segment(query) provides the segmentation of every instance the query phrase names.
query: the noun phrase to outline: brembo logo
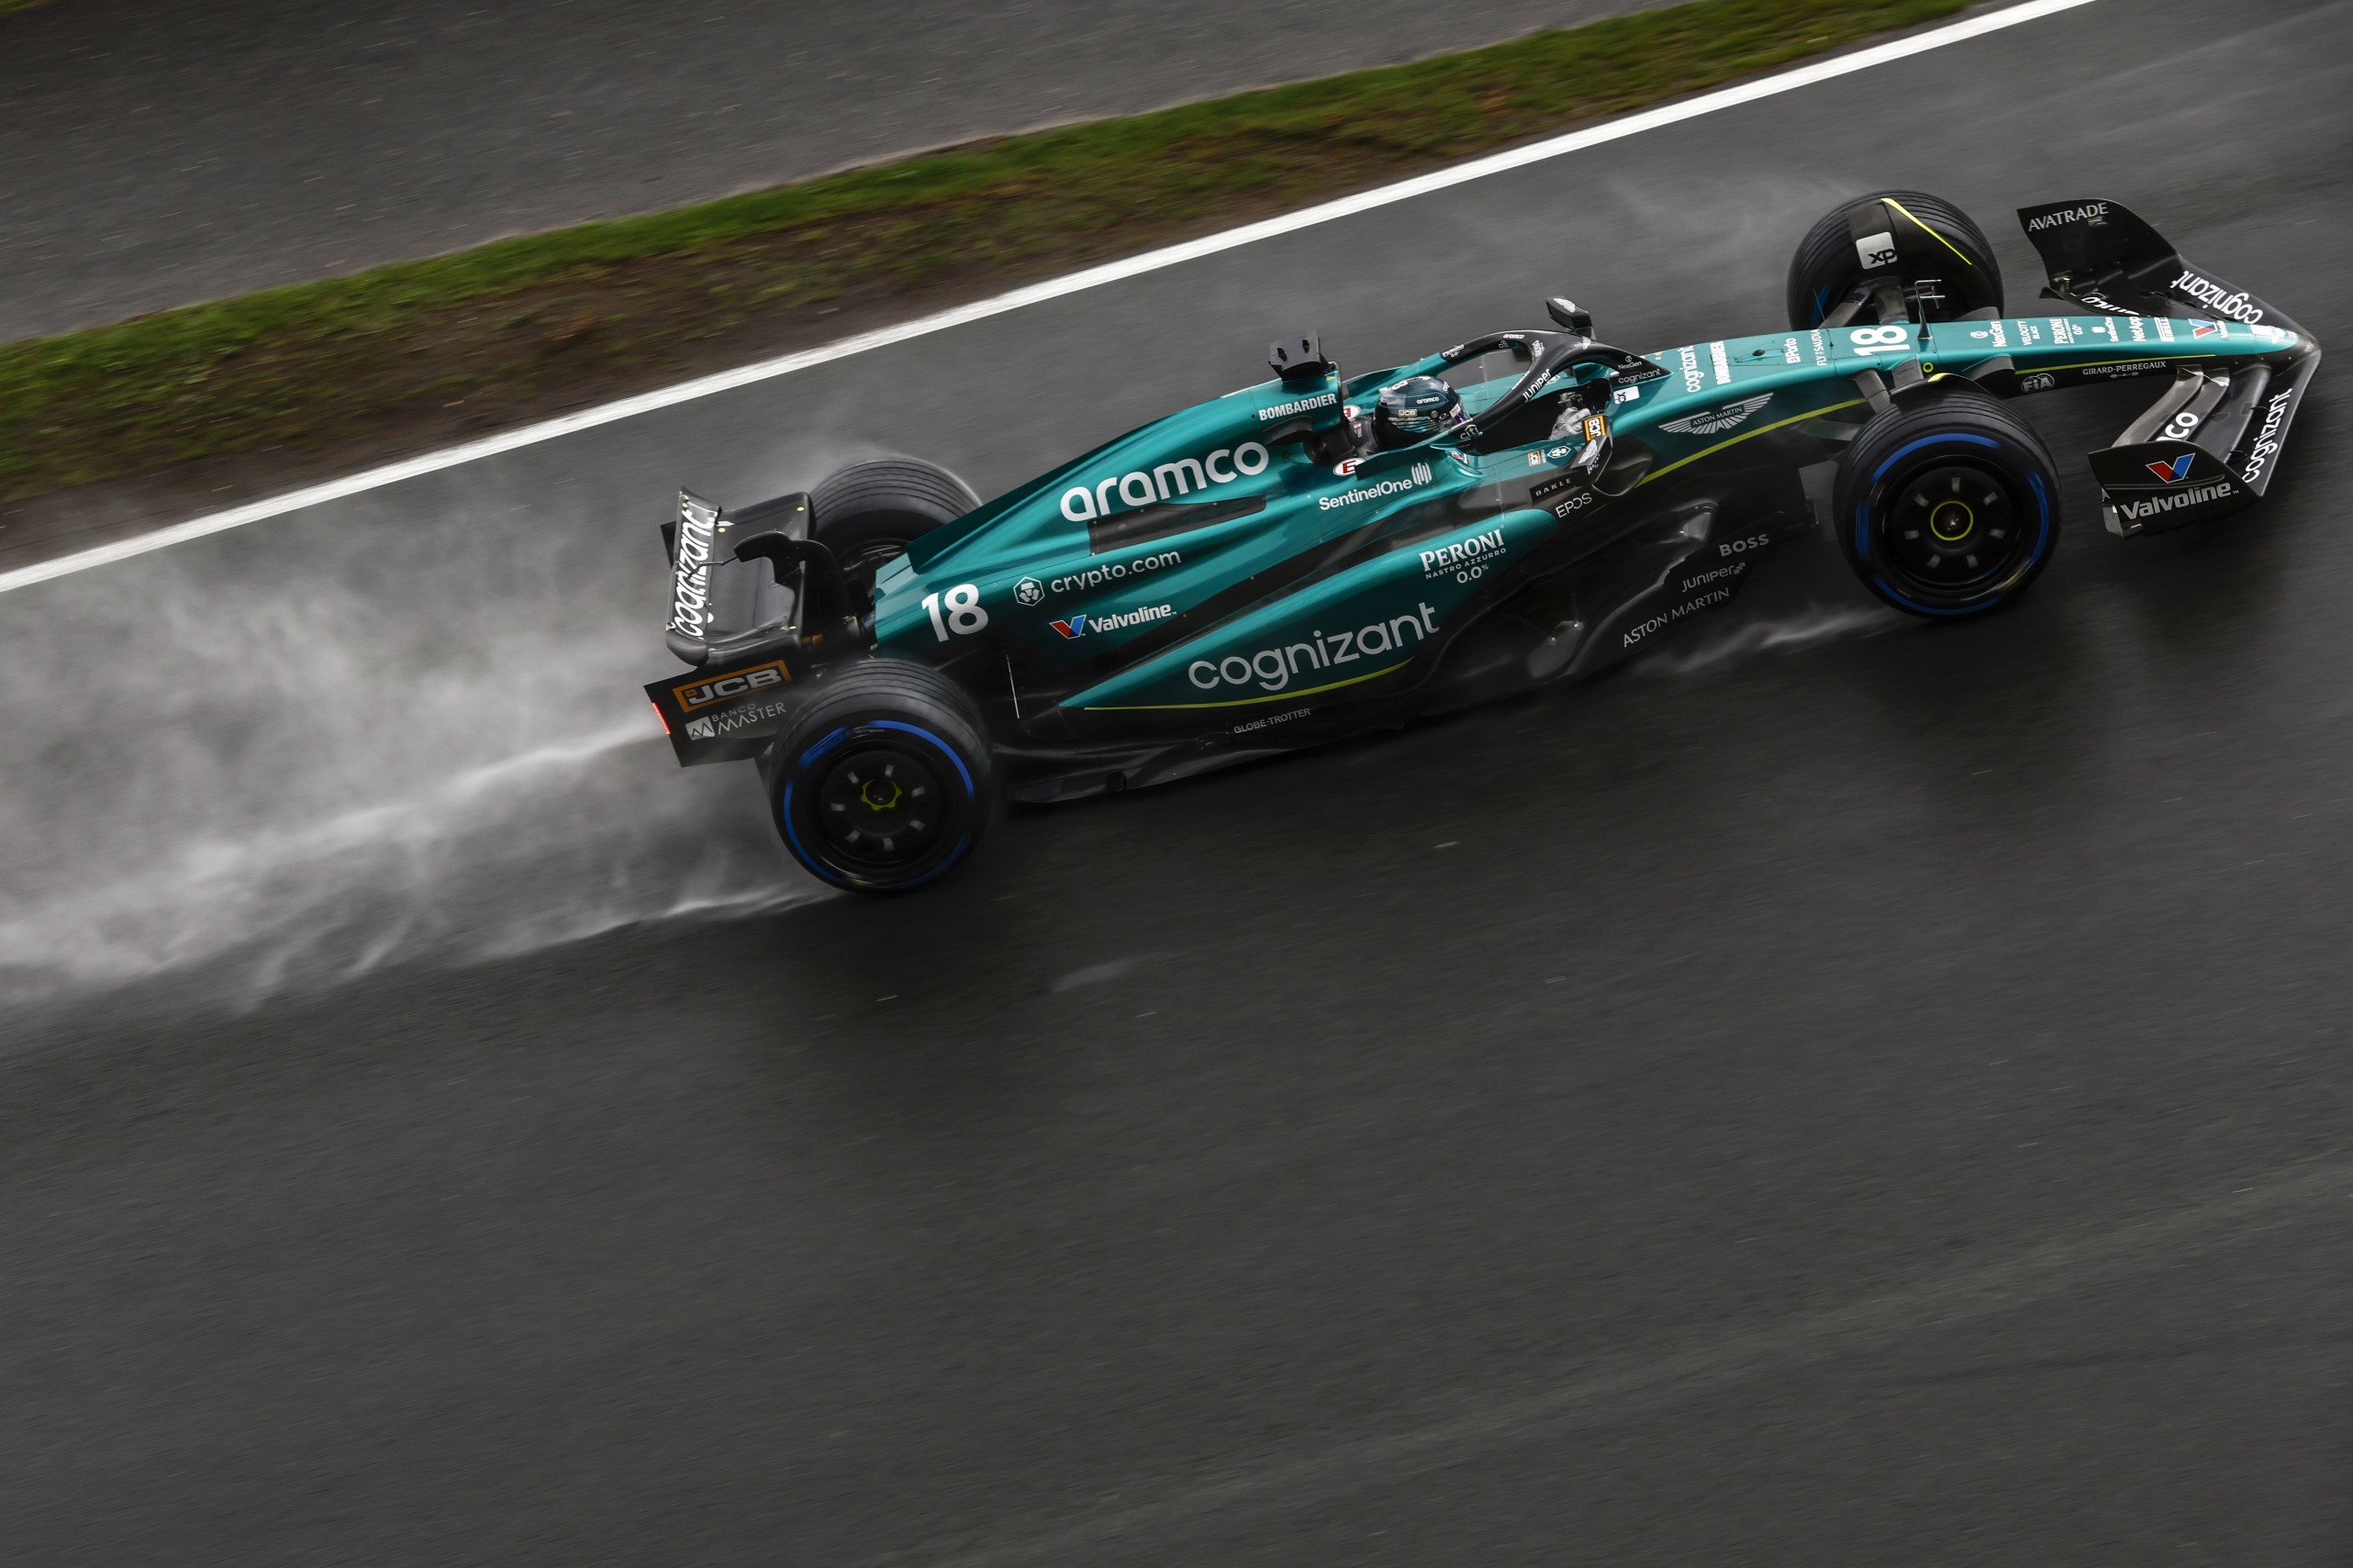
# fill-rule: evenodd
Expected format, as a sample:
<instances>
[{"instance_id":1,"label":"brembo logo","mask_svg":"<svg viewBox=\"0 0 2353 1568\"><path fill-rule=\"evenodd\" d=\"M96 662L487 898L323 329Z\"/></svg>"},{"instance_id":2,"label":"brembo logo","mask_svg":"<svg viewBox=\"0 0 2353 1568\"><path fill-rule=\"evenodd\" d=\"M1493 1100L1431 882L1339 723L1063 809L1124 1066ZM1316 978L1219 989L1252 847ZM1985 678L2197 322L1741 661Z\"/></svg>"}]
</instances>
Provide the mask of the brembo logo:
<instances>
[{"instance_id":1,"label":"brembo logo","mask_svg":"<svg viewBox=\"0 0 2353 1568\"><path fill-rule=\"evenodd\" d=\"M2108 203L2093 202L2079 207L2064 209L2031 219L2025 227L2029 235L2062 225L2081 221L2104 221L2108 211Z\"/></svg>"},{"instance_id":2,"label":"brembo logo","mask_svg":"<svg viewBox=\"0 0 2353 1568\"><path fill-rule=\"evenodd\" d=\"M2249 297L2243 291L2226 292L2223 285L2192 272L2183 271L2174 281L2171 287L2177 293L2215 310L2220 315L2246 324L2260 323L2264 311L2250 303Z\"/></svg>"},{"instance_id":3,"label":"brembo logo","mask_svg":"<svg viewBox=\"0 0 2353 1568\"><path fill-rule=\"evenodd\" d=\"M2145 500L2117 503L2117 510L2125 520L2141 521L2170 512L2197 506L2231 496L2234 492L2232 485L2226 482L2197 486L2186 491L2158 495Z\"/></svg>"},{"instance_id":4,"label":"brembo logo","mask_svg":"<svg viewBox=\"0 0 2353 1568\"><path fill-rule=\"evenodd\" d=\"M674 696L682 711L690 711L787 682L791 678L786 665L780 661L733 673L710 680L674 686Z\"/></svg>"},{"instance_id":5,"label":"brembo logo","mask_svg":"<svg viewBox=\"0 0 2353 1568\"><path fill-rule=\"evenodd\" d=\"M1326 635L1317 628L1309 638L1282 647L1259 650L1249 655L1232 655L1217 662L1199 659L1187 667L1188 680L1199 690L1213 691L1222 685L1255 686L1270 693L1281 691L1301 673L1310 674L1365 658L1406 650L1408 630L1417 645L1438 629L1433 606L1420 602L1416 612L1376 621L1355 630Z\"/></svg>"},{"instance_id":6,"label":"brembo logo","mask_svg":"<svg viewBox=\"0 0 2353 1568\"><path fill-rule=\"evenodd\" d=\"M702 639L709 624L708 571L715 545L717 509L693 498L682 498L674 573L674 611L670 629L692 638Z\"/></svg>"},{"instance_id":7,"label":"brembo logo","mask_svg":"<svg viewBox=\"0 0 2353 1568\"><path fill-rule=\"evenodd\" d=\"M1220 449L1200 459L1186 458L1157 465L1150 472L1136 470L1069 489L1061 496L1060 508L1066 520L1084 523L1114 513L1113 496L1130 509L1166 501L1194 490L1234 483L1237 479L1264 473L1272 459L1267 448L1255 441L1244 441L1231 449Z\"/></svg>"}]
</instances>

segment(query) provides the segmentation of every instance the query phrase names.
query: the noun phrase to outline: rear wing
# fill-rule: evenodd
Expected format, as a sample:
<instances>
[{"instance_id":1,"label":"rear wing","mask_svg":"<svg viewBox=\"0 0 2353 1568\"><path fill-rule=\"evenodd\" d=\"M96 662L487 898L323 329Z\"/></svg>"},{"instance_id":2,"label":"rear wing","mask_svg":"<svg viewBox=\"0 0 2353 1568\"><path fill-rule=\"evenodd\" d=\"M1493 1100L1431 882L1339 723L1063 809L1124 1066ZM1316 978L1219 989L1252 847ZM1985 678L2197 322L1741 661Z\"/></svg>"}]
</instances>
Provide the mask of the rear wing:
<instances>
[{"instance_id":1,"label":"rear wing","mask_svg":"<svg viewBox=\"0 0 2353 1568\"><path fill-rule=\"evenodd\" d=\"M682 764L730 760L755 754L782 720L785 688L807 669L810 648L842 627L848 600L838 564L830 551L809 539L810 497L798 492L733 513L682 489L675 520L661 527L671 566L671 610L664 639L672 652L697 672L691 677L651 684L646 688Z\"/></svg>"},{"instance_id":2,"label":"rear wing","mask_svg":"<svg viewBox=\"0 0 2353 1568\"><path fill-rule=\"evenodd\" d=\"M2188 261L2154 228L2118 203L2088 198L2018 209L2021 225L2043 261L2049 282L2043 294L2102 314L2156 317L2190 322L2191 337L2228 333L2230 322L2279 343L2278 351L2229 360L2227 371L2183 365L2163 395L2091 462L2103 492L2103 514L2108 530L2126 537L2223 517L2255 504L2270 487L2292 421L2320 360L2319 345L2291 318L2272 304Z\"/></svg>"}]
</instances>

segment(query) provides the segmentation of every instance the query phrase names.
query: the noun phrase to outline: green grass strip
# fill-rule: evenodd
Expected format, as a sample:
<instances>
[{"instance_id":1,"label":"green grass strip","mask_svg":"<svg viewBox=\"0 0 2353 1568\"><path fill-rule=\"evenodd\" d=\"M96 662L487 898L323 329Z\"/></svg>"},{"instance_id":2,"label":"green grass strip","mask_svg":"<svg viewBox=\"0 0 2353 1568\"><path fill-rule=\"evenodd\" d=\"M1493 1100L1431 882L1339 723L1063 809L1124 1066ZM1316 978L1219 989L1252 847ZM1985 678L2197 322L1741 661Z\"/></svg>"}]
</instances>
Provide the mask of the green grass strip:
<instances>
[{"instance_id":1,"label":"green grass strip","mask_svg":"<svg viewBox=\"0 0 2353 1568\"><path fill-rule=\"evenodd\" d=\"M1232 219L1285 210L1733 80L1962 9L1966 0L1701 0L1445 57L982 144L648 217L602 222L0 348L0 500L258 448L319 449L438 418L455 405L491 423L581 402L583 392L655 384L681 365L681 349L741 337L820 339L828 315L924 303L1136 250Z\"/></svg>"}]
</instances>

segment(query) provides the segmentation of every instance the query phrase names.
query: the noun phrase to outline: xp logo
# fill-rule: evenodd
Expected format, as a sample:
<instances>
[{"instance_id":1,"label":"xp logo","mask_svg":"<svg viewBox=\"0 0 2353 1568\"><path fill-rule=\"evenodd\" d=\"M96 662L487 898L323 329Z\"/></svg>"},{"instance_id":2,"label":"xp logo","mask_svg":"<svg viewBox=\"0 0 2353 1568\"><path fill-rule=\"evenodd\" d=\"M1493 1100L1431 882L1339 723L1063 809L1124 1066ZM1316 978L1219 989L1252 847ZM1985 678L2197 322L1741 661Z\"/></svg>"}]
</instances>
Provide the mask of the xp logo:
<instances>
[{"instance_id":1,"label":"xp logo","mask_svg":"<svg viewBox=\"0 0 2353 1568\"><path fill-rule=\"evenodd\" d=\"M1025 576L1016 584L1014 596L1018 604L1023 606L1033 606L1043 600L1045 591L1043 584L1036 579Z\"/></svg>"},{"instance_id":2,"label":"xp logo","mask_svg":"<svg viewBox=\"0 0 2353 1568\"><path fill-rule=\"evenodd\" d=\"M2147 466L2160 481L2168 484L2178 483L2187 476L2195 456L2192 451L2182 453L2169 462L2149 462Z\"/></svg>"},{"instance_id":3,"label":"xp logo","mask_svg":"<svg viewBox=\"0 0 2353 1568\"><path fill-rule=\"evenodd\" d=\"M1867 272L1893 266L1897 260L1897 250L1890 231L1883 231L1857 239L1854 244L1859 262Z\"/></svg>"}]
</instances>

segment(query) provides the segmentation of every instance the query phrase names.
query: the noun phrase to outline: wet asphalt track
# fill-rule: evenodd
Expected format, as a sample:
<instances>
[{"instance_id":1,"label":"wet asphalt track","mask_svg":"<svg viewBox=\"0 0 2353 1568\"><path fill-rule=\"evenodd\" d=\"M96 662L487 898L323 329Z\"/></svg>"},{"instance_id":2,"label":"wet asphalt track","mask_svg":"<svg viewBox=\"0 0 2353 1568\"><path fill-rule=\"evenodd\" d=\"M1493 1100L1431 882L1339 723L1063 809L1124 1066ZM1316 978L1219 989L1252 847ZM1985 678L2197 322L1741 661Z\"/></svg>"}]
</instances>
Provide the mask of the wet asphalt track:
<instances>
[{"instance_id":1,"label":"wet asphalt track","mask_svg":"<svg viewBox=\"0 0 2353 1568\"><path fill-rule=\"evenodd\" d=\"M1857 625L1825 542L1781 554L1740 605L1634 673L1391 738L1129 799L1014 817L967 874L920 899L651 924L468 969L410 962L227 1012L205 966L17 1012L0 1084L0 1555L25 1562L2342 1562L2353 1546L2353 1136L2345 903L2353 861L2353 545L2342 366L2323 370L2268 507L2228 528L2122 544L2100 534L2080 476L2071 536L2031 604L1983 626ZM796 479L777 431L853 431L889 418L987 490L1161 407L1249 380L1263 339L1304 324L1357 365L1514 319L1566 287L1619 339L1649 348L1772 316L1788 245L1839 192L1921 183L1955 197L1995 231L2020 308L2034 286L2010 204L2085 195L2126 200L2210 268L2272 296L2332 345L2353 340L2346 229L2353 6L2104 2L1990 40L645 420L401 491L410 529L493 491L563 535L583 604L641 613L652 673L662 584L645 527L677 476L730 499ZM302 562L385 518L353 513L189 546L171 571L315 595ZM7 606L15 639L140 592L151 557L104 589L37 590ZM2064 451L2104 441L2131 404L2051 409L2042 426ZM1009 368L1037 392L1015 428L958 385ZM501 880L552 906L597 893L555 862ZM708 795L727 832L758 825L749 778Z\"/></svg>"},{"instance_id":2,"label":"wet asphalt track","mask_svg":"<svg viewBox=\"0 0 2353 1568\"><path fill-rule=\"evenodd\" d=\"M861 0L856 6L806 0L61 0L0 17L0 340L49 333L597 218L671 207L938 145L1446 52L1667 0L1191 0L1181 7L1143 0Z\"/></svg>"}]
</instances>

